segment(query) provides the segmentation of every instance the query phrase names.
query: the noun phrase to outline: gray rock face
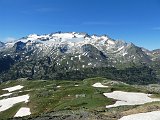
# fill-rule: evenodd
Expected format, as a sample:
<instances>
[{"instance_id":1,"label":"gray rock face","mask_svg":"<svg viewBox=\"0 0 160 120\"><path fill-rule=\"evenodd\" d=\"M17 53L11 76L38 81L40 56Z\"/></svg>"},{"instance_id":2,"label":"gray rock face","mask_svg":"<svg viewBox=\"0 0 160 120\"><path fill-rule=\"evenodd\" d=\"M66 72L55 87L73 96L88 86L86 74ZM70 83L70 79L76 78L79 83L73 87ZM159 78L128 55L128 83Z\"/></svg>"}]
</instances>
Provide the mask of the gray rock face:
<instances>
[{"instance_id":1,"label":"gray rock face","mask_svg":"<svg viewBox=\"0 0 160 120\"><path fill-rule=\"evenodd\" d=\"M6 45L4 43L0 41L0 48L4 47Z\"/></svg>"},{"instance_id":2,"label":"gray rock face","mask_svg":"<svg viewBox=\"0 0 160 120\"><path fill-rule=\"evenodd\" d=\"M89 35L85 33L77 33L73 32L67 33L58 32L58 33L47 34L43 35L38 35L34 34L24 37L13 42L5 43L0 43L0 50L0 60L8 65L7 69L2 69L3 64L0 64L1 71L0 74L4 72L13 74L13 76L7 79L13 79L15 75L17 79L18 78L23 77L28 77L41 76L41 74L44 74L50 78L53 78L50 76L63 76L61 75L54 74L58 71L62 74L61 72L68 74L67 72L81 70L90 68L113 67L120 69L125 68L136 66L144 65L150 66L150 64L156 61L159 61L160 55L158 50L154 51L145 50L131 43L127 43L124 41L114 40L105 35L101 36L93 35ZM7 56L10 61L6 61ZM3 74L2 78L6 76ZM38 78L41 79L41 77Z\"/></svg>"}]
</instances>

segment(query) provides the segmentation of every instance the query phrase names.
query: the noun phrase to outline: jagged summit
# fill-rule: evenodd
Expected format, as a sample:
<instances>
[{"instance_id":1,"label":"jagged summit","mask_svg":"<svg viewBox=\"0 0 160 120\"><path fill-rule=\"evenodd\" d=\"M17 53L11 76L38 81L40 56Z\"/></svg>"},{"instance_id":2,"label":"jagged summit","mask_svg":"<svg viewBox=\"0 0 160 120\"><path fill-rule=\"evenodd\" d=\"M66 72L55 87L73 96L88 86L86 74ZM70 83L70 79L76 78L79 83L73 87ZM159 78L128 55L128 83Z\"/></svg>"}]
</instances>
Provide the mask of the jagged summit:
<instances>
[{"instance_id":1,"label":"jagged summit","mask_svg":"<svg viewBox=\"0 0 160 120\"><path fill-rule=\"evenodd\" d=\"M2 49L0 49L0 60L6 64L7 61L7 68L3 69L3 64L0 64L1 72L9 71L18 75L23 76L29 75L33 77L41 74L45 74L41 72L45 72L50 71L52 74L54 71L57 73L56 71L63 68L61 71L65 72L77 70L82 70L88 68L114 67L115 68L125 68L135 66L143 65L145 64L149 66L152 62L160 60L160 55L159 51L151 51L145 50L137 46L132 43L128 43L122 40L115 40L106 35L100 35L102 36L94 35L90 35L86 33L68 32L55 32L57 33L45 34L41 35L33 34L21 38L12 42L2 43L0 45ZM18 71L15 73L15 67Z\"/></svg>"},{"instance_id":2,"label":"jagged summit","mask_svg":"<svg viewBox=\"0 0 160 120\"><path fill-rule=\"evenodd\" d=\"M25 37L19 39L15 41L2 44L1 42L1 46L5 48L3 51L7 51L8 54L11 54L7 49L12 49L12 54L14 51L16 52L20 52L24 54L28 53L28 52L32 53L29 57L32 55L39 57L41 57L49 55L51 56L57 54L55 55L66 54L76 54L87 55L94 48L103 53L109 61L113 64L122 63L126 63L129 61L137 62L139 61L143 62L150 61L151 54L145 54L146 52L142 49L136 46L132 43L128 43L124 41L120 40L115 40L106 35L99 36L94 34L95 35L90 35L86 33L68 32L55 32L55 33L39 35L37 34L31 34ZM90 51L86 53L85 54L83 50L85 45ZM124 59L123 61L120 59Z\"/></svg>"},{"instance_id":3,"label":"jagged summit","mask_svg":"<svg viewBox=\"0 0 160 120\"><path fill-rule=\"evenodd\" d=\"M13 47L16 42L20 41L25 43L29 42L34 43L39 43L43 44L47 46L53 46L57 44L59 45L62 44L67 44L71 46L73 46L73 44L75 44L79 46L79 45L88 44L92 44L102 45L106 44L109 45L113 45L115 44L115 40L113 40L106 35L99 36L95 35L90 35L86 33L67 32L65 33L59 32L55 32L55 33L40 35L35 34L31 34L27 36L17 40L18 41L10 42L6 43L6 46L9 47Z\"/></svg>"}]
</instances>

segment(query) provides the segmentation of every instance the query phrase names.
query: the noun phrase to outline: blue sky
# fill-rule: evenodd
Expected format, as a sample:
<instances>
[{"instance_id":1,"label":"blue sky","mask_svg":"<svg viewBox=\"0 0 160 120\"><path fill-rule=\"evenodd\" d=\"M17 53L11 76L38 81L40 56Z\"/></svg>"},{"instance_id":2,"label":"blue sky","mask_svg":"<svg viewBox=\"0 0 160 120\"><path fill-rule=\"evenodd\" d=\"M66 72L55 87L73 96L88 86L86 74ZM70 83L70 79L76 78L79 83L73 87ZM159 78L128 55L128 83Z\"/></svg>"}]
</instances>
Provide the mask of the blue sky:
<instances>
[{"instance_id":1,"label":"blue sky","mask_svg":"<svg viewBox=\"0 0 160 120\"><path fill-rule=\"evenodd\" d=\"M69 32L73 31L78 32L86 32L90 34L96 34L100 35L102 34L106 34L115 39L124 40L128 42L132 42L138 46L142 46L151 50L153 49L160 48L160 0L0 0L0 41L5 41L26 36L33 33L42 34L54 32L58 31Z\"/></svg>"}]
</instances>

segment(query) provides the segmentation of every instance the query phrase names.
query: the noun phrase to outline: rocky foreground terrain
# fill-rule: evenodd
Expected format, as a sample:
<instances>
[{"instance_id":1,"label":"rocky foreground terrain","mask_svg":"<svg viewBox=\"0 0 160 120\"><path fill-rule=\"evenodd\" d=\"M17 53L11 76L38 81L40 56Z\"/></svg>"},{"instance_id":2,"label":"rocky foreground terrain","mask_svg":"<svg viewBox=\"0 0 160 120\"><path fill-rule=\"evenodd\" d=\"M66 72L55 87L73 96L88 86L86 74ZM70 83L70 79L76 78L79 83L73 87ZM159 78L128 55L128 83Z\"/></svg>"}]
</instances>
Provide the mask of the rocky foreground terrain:
<instances>
[{"instance_id":1,"label":"rocky foreground terrain","mask_svg":"<svg viewBox=\"0 0 160 120\"><path fill-rule=\"evenodd\" d=\"M0 116L2 120L8 120L6 119L15 120L50 120L96 120L123 120L123 117L135 114L144 113L149 114L149 112L158 112L160 109L160 95L158 90L159 86L158 84L142 85L130 85L125 83L98 77L99 78L93 78L75 81L57 80L30 80L22 79L11 81L5 82L0 85ZM126 120L131 120L130 118Z\"/></svg>"}]
</instances>

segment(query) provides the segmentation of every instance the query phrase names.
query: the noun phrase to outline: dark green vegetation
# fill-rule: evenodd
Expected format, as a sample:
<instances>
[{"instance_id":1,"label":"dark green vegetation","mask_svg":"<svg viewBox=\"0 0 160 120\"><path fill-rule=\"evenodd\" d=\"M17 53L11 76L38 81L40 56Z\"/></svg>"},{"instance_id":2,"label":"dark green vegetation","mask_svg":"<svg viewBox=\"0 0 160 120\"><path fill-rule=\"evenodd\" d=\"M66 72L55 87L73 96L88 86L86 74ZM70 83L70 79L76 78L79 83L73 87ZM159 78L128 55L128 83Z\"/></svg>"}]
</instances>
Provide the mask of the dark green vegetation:
<instances>
[{"instance_id":1,"label":"dark green vegetation","mask_svg":"<svg viewBox=\"0 0 160 120\"><path fill-rule=\"evenodd\" d=\"M97 77L99 78L92 78L81 80L72 81L64 80L58 81L60 80L35 80L31 81L22 79L13 81L5 82L0 85L0 91L4 88L14 86L19 84L24 86L21 92L16 91L9 97L29 94L30 96L29 102L27 104L20 103L5 111L0 113L0 118L6 119L14 116L18 109L22 106L26 106L31 109L32 115L28 117L24 117L23 119L38 119L36 120L43 119L41 120L50 119L57 120L61 118L74 120L76 119L83 120L88 118L98 120L116 120L123 115L122 113L129 111L133 109L139 109L139 106L130 106L122 107L107 109L104 106L112 104L116 101L115 100L108 98L103 95L104 92L111 92L117 90L132 92L139 92L150 93L155 94L156 97L160 95L157 92L151 91L145 87L137 87L122 83L123 82L110 81L109 79L103 78ZM110 86L107 88L96 88L92 86L95 82L100 82L104 85ZM158 105L157 109L160 108L159 102L157 103L147 104L147 106L155 109L154 106ZM145 111L149 110L146 105L142 105L141 112L145 107Z\"/></svg>"},{"instance_id":2,"label":"dark green vegetation","mask_svg":"<svg viewBox=\"0 0 160 120\"><path fill-rule=\"evenodd\" d=\"M96 88L92 87L88 80L86 84L86 80L82 81L63 81L65 80L59 81L52 81L40 80L32 81L23 80L19 80L15 81L11 81L6 83L2 83L0 86L0 90L1 89L11 86L17 85L19 84L25 86L22 90L24 91L19 93L15 93L11 96L16 96L28 94L30 95L30 101L27 105L31 110L31 111L34 117L42 113L45 113L53 111L71 110L75 110L84 109L88 111L92 111L96 109L97 109L101 110L106 108L104 107L109 104L111 104L114 102L110 99L108 99L102 94L101 93L101 89ZM1 112L0 116L5 119L5 118L9 117L13 117L16 112L20 107L21 104L18 104L3 112ZM56 87L59 86L61 87Z\"/></svg>"},{"instance_id":3,"label":"dark green vegetation","mask_svg":"<svg viewBox=\"0 0 160 120\"><path fill-rule=\"evenodd\" d=\"M9 56L8 56L4 58L1 57L0 60L0 73L2 73L9 70L12 65L14 64L14 60Z\"/></svg>"},{"instance_id":4,"label":"dark green vegetation","mask_svg":"<svg viewBox=\"0 0 160 120\"><path fill-rule=\"evenodd\" d=\"M0 70L0 79L1 81L14 80L19 78L38 79L53 80L51 79L62 80L62 79L69 80L76 80L74 79L82 80L87 78L96 77L104 77L106 78L124 82L131 84L146 84L159 83L160 81L158 77L159 71L158 66L152 66L156 69L152 69L152 68L147 66L147 65L134 66L127 68L121 69L117 69L113 67L92 67L82 68L74 70L73 69L69 69L67 68L71 65L66 65L65 63L60 66L57 66L55 61L50 62L50 59L51 58L47 57L40 60L30 61L28 62L24 61L19 63L15 63L8 71L8 68L12 62L10 64L7 60L6 70L5 71L7 72L1 72ZM0 68L3 68L4 63L1 65L0 63ZM78 63L72 63L74 64L72 65L76 64ZM76 66L71 66L74 67Z\"/></svg>"}]
</instances>

